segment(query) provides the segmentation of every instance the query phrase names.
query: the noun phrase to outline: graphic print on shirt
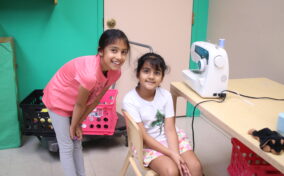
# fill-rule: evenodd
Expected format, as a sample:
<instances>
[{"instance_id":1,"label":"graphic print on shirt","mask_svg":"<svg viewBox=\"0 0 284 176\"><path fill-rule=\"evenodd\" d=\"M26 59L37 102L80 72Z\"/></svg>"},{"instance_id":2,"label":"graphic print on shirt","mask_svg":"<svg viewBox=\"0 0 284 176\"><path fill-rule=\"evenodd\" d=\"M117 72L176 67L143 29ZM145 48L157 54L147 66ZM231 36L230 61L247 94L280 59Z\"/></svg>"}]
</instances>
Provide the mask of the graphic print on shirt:
<instances>
[{"instance_id":1,"label":"graphic print on shirt","mask_svg":"<svg viewBox=\"0 0 284 176\"><path fill-rule=\"evenodd\" d=\"M155 116L157 120L152 122L151 125L151 127L158 126L160 127L160 135L162 131L162 127L164 123L165 117L165 115L163 114L158 110Z\"/></svg>"}]
</instances>

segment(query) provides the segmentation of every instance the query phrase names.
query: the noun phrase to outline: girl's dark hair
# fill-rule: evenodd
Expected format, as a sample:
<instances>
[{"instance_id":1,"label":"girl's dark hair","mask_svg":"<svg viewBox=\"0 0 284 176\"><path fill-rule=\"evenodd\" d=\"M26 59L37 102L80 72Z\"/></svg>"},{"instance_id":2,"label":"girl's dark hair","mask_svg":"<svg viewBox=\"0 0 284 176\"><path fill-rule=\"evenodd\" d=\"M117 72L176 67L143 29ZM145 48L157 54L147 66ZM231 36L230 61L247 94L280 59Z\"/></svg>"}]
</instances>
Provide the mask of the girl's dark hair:
<instances>
[{"instance_id":1,"label":"girl's dark hair","mask_svg":"<svg viewBox=\"0 0 284 176\"><path fill-rule=\"evenodd\" d=\"M151 66L157 70L160 70L162 73L162 77L164 77L165 73L165 72L168 68L168 67L165 62L163 58L159 55L151 52L152 53L147 53L143 55L138 59L138 63L136 71L136 76L139 77L139 74L145 62L148 62Z\"/></svg>"},{"instance_id":2,"label":"girl's dark hair","mask_svg":"<svg viewBox=\"0 0 284 176\"><path fill-rule=\"evenodd\" d=\"M105 31L104 31L99 40L99 43L98 52L102 50L107 46L111 44L112 44L118 40L123 40L125 44L126 44L128 48L127 47L128 51L130 47L129 41L126 35L125 34L125 33L118 29L109 29Z\"/></svg>"}]
</instances>

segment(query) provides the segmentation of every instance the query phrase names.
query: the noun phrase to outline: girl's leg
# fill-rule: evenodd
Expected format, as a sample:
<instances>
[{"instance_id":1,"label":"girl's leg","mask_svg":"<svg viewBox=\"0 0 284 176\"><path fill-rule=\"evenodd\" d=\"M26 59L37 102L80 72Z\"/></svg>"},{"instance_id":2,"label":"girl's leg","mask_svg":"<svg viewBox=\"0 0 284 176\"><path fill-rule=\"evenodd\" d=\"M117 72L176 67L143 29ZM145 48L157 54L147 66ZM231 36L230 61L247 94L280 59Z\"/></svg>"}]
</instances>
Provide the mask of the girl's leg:
<instances>
[{"instance_id":1,"label":"girl's leg","mask_svg":"<svg viewBox=\"0 0 284 176\"><path fill-rule=\"evenodd\" d=\"M190 145L189 140L185 132L181 129L180 128L177 132L179 141L179 149L182 157L186 163L191 174L191 176L202 176L202 168L201 164L199 160L195 154L192 150L192 149Z\"/></svg>"},{"instance_id":2,"label":"girl's leg","mask_svg":"<svg viewBox=\"0 0 284 176\"><path fill-rule=\"evenodd\" d=\"M182 153L181 155L182 157L185 161L186 162L190 172L192 176L202 176L202 168L201 164L199 160L195 154L192 150L188 150L188 151Z\"/></svg>"},{"instance_id":3,"label":"girl's leg","mask_svg":"<svg viewBox=\"0 0 284 176\"><path fill-rule=\"evenodd\" d=\"M77 176L76 171L73 152L74 150L74 144L72 139L71 141L69 129L70 129L70 118L66 117L63 117L49 110L49 114L52 121L52 124L54 128L56 134L56 138L59 146L59 151L61 163L63 167L64 173L67 176Z\"/></svg>"},{"instance_id":4,"label":"girl's leg","mask_svg":"<svg viewBox=\"0 0 284 176\"><path fill-rule=\"evenodd\" d=\"M177 166L173 160L167 156L163 155L156 158L150 162L149 167L160 175L165 176L179 176L179 171Z\"/></svg>"},{"instance_id":5,"label":"girl's leg","mask_svg":"<svg viewBox=\"0 0 284 176\"><path fill-rule=\"evenodd\" d=\"M77 140L75 141L74 142L74 149L73 153L75 165L77 173L78 176L85 176L84 160L83 156L82 147L82 141Z\"/></svg>"}]
</instances>

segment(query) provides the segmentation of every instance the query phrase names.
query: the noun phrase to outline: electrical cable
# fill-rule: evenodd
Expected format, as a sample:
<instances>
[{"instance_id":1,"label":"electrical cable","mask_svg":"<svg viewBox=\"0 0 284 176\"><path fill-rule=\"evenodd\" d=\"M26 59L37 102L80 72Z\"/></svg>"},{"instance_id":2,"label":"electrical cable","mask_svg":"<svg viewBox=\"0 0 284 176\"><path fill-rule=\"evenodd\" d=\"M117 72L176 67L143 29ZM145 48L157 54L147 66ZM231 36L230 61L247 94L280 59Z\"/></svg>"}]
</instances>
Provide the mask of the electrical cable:
<instances>
[{"instance_id":1,"label":"electrical cable","mask_svg":"<svg viewBox=\"0 0 284 176\"><path fill-rule=\"evenodd\" d=\"M223 90L221 93L227 92L231 93L244 97L252 99L266 99L278 101L284 101L284 99L281 99L269 97L258 97L250 96L238 93L238 92L230 90Z\"/></svg>"},{"instance_id":2,"label":"electrical cable","mask_svg":"<svg viewBox=\"0 0 284 176\"><path fill-rule=\"evenodd\" d=\"M218 96L223 99L219 100L221 101L213 100L208 100L202 101L196 104L193 109L192 120L191 126L192 130L192 136L193 148L193 152L195 149L195 145L194 130L194 120L195 114L194 116L196 108L201 104L207 102L213 102L222 103L226 98L226 94L223 93Z\"/></svg>"}]
</instances>

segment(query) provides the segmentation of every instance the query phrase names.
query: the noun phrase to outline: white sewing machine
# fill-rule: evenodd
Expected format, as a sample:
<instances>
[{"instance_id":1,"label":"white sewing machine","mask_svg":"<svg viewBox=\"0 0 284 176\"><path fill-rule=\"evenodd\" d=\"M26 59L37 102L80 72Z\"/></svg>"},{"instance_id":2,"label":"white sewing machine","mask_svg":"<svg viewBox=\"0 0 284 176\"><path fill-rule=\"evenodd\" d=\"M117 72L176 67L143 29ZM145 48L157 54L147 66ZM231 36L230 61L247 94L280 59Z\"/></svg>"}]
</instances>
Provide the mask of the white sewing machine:
<instances>
[{"instance_id":1,"label":"white sewing machine","mask_svg":"<svg viewBox=\"0 0 284 176\"><path fill-rule=\"evenodd\" d=\"M207 98L219 98L218 94L227 89L228 85L229 67L227 54L224 48L224 39L219 39L219 45L212 44L207 42L203 42L201 41L193 43L191 49L191 54L192 60L198 63L198 69L192 70L183 70L182 72L186 83L196 92L202 97Z\"/></svg>"}]
</instances>

